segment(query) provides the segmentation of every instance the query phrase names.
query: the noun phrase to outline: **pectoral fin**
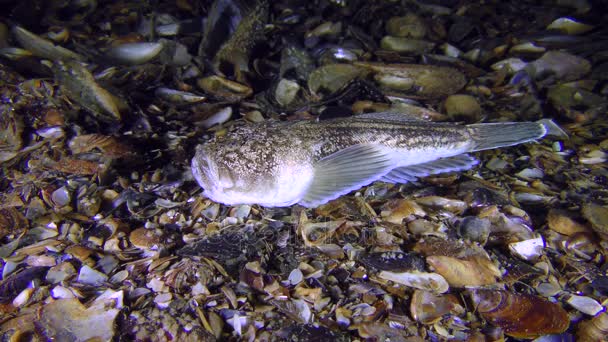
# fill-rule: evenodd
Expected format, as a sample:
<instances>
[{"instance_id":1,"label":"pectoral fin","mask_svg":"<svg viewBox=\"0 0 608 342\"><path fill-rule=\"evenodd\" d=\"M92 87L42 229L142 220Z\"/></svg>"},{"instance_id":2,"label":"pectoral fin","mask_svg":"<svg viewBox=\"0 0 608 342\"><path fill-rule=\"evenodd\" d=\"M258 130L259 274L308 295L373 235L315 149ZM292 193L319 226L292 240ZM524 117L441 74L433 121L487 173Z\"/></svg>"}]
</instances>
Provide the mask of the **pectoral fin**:
<instances>
[{"instance_id":1,"label":"pectoral fin","mask_svg":"<svg viewBox=\"0 0 608 342\"><path fill-rule=\"evenodd\" d=\"M390 170L395 167L395 161L394 152L387 148L379 145L365 144L358 144L342 150L320 160L314 167L314 177L311 185L299 204L308 207L315 207L376 181Z\"/></svg>"},{"instance_id":2,"label":"pectoral fin","mask_svg":"<svg viewBox=\"0 0 608 342\"><path fill-rule=\"evenodd\" d=\"M449 172L460 171L469 169L478 163L476 159L466 154L462 154L454 157L444 158L425 163L402 167L394 169L380 179L380 181L391 183L405 183L414 181L421 177L425 177L434 174Z\"/></svg>"}]
</instances>

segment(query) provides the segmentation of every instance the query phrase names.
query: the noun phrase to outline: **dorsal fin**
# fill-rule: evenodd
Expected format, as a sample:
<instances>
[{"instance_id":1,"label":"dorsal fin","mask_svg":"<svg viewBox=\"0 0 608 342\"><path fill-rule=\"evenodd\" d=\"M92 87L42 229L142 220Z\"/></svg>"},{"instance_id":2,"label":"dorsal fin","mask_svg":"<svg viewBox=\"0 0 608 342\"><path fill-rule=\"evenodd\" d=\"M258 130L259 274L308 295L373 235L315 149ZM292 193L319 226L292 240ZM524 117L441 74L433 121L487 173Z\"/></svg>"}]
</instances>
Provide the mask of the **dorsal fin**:
<instances>
[{"instance_id":1,"label":"dorsal fin","mask_svg":"<svg viewBox=\"0 0 608 342\"><path fill-rule=\"evenodd\" d=\"M375 112L373 113L368 113L360 114L353 116L353 119L367 119L387 121L391 121L400 123L415 122L426 122L420 118L413 115L399 112Z\"/></svg>"}]
</instances>

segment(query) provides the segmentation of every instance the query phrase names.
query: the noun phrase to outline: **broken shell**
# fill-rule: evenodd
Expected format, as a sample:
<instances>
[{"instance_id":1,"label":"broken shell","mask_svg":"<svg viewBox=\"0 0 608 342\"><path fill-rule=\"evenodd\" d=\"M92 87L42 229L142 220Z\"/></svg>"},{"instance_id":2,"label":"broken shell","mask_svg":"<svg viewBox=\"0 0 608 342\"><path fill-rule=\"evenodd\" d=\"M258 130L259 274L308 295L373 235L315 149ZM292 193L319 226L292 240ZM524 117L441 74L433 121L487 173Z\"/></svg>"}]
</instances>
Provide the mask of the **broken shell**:
<instances>
[{"instance_id":1,"label":"broken shell","mask_svg":"<svg viewBox=\"0 0 608 342\"><path fill-rule=\"evenodd\" d=\"M579 311L584 313L588 315L594 316L603 311L604 311L604 307L599 303L595 300L589 297L585 296L570 295L566 302L567 303Z\"/></svg>"},{"instance_id":2,"label":"broken shell","mask_svg":"<svg viewBox=\"0 0 608 342\"><path fill-rule=\"evenodd\" d=\"M454 287L477 286L488 285L496 283L497 279L501 277L501 272L492 261L482 257L471 257L466 260L460 260L452 257L444 256L430 256L426 259L428 264L436 270L436 272L443 276L450 285Z\"/></svg>"},{"instance_id":3,"label":"broken shell","mask_svg":"<svg viewBox=\"0 0 608 342\"><path fill-rule=\"evenodd\" d=\"M116 63L128 65L135 65L147 63L156 57L163 50L164 44L157 42L138 42L136 43L127 43L116 46L110 48L104 53L104 57L110 61Z\"/></svg>"},{"instance_id":4,"label":"broken shell","mask_svg":"<svg viewBox=\"0 0 608 342\"><path fill-rule=\"evenodd\" d=\"M534 338L542 335L563 333L568 329L570 322L567 312L558 304L552 303L538 297L526 294L516 294L504 291L486 290L473 290L471 294L472 301L482 317L494 325L503 329L507 335L517 338Z\"/></svg>"},{"instance_id":5,"label":"broken shell","mask_svg":"<svg viewBox=\"0 0 608 342\"><path fill-rule=\"evenodd\" d=\"M59 340L63 339L75 341L100 340L111 340L114 333L114 321L120 311L122 304L122 299L118 297L113 300L109 300L106 295L105 298L99 297L89 308L85 308L76 298L70 299L59 299L51 302L43 306L40 312L40 317L36 324L46 338Z\"/></svg>"},{"instance_id":6,"label":"broken shell","mask_svg":"<svg viewBox=\"0 0 608 342\"><path fill-rule=\"evenodd\" d=\"M412 295L410 306L410 311L413 318L417 321L423 324L433 324L437 322L445 315L454 312L463 312L464 310L460 305L456 296L450 294L444 295L437 295L426 291L416 290Z\"/></svg>"},{"instance_id":7,"label":"broken shell","mask_svg":"<svg viewBox=\"0 0 608 342\"><path fill-rule=\"evenodd\" d=\"M515 242L509 244L509 250L515 255L520 258L524 260L534 260L541 256L545 247L545 243L542 236L537 236L536 238Z\"/></svg>"},{"instance_id":8,"label":"broken shell","mask_svg":"<svg viewBox=\"0 0 608 342\"><path fill-rule=\"evenodd\" d=\"M404 272L396 273L398 272L380 271L377 276L383 279L389 280L402 285L436 293L444 293L448 291L449 287L448 282L440 275L435 273L415 272Z\"/></svg>"},{"instance_id":9,"label":"broken shell","mask_svg":"<svg viewBox=\"0 0 608 342\"><path fill-rule=\"evenodd\" d=\"M608 313L604 312L598 314L590 320L583 321L578 324L576 336L578 341L583 342L591 342L600 341L605 338L608 334Z\"/></svg>"},{"instance_id":10,"label":"broken shell","mask_svg":"<svg viewBox=\"0 0 608 342\"><path fill-rule=\"evenodd\" d=\"M82 266L78 275L78 282L88 285L93 286L100 286L104 284L108 280L108 276L100 272L93 269L87 265Z\"/></svg>"}]
</instances>

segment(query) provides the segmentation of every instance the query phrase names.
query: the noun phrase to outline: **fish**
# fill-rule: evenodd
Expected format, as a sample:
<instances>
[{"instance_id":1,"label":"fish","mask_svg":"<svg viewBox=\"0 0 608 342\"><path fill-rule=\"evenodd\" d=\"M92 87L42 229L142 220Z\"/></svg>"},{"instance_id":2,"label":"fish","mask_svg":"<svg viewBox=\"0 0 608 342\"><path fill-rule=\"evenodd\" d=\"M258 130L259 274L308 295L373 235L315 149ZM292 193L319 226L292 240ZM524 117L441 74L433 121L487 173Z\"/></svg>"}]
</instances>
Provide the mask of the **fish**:
<instances>
[{"instance_id":1,"label":"fish","mask_svg":"<svg viewBox=\"0 0 608 342\"><path fill-rule=\"evenodd\" d=\"M565 136L564 132L553 121L545 119L535 122L508 122L461 125L453 123L436 123L418 120L401 113L379 112L321 121L308 120L287 122L273 121L231 127L226 134L214 137L205 143L198 145L191 163L192 174L203 190L203 195L214 201L228 205L257 204L266 207L283 207L298 204L311 209L377 181L393 183L406 183L434 174L468 170L478 164L477 159L467 153L521 144L537 140L549 135Z\"/></svg>"}]
</instances>

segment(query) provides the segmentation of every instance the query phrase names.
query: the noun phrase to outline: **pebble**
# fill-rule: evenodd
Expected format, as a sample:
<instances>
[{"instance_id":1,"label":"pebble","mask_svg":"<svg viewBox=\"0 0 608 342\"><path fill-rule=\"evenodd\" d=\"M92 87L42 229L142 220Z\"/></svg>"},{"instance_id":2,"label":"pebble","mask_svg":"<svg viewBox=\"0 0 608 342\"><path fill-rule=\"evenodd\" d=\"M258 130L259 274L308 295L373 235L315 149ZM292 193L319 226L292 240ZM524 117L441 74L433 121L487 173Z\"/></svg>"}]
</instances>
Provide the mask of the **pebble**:
<instances>
[{"instance_id":1,"label":"pebble","mask_svg":"<svg viewBox=\"0 0 608 342\"><path fill-rule=\"evenodd\" d=\"M468 122L472 122L476 121L480 118L482 113L482 109L476 98L469 95L459 94L448 96L444 104L445 110L448 116L454 119L464 119Z\"/></svg>"},{"instance_id":2,"label":"pebble","mask_svg":"<svg viewBox=\"0 0 608 342\"><path fill-rule=\"evenodd\" d=\"M467 239L471 241L478 242L482 245L486 243L488 238L490 234L491 222L486 218L480 218L473 216L467 216L460 222L459 229L459 233L462 238Z\"/></svg>"}]
</instances>

